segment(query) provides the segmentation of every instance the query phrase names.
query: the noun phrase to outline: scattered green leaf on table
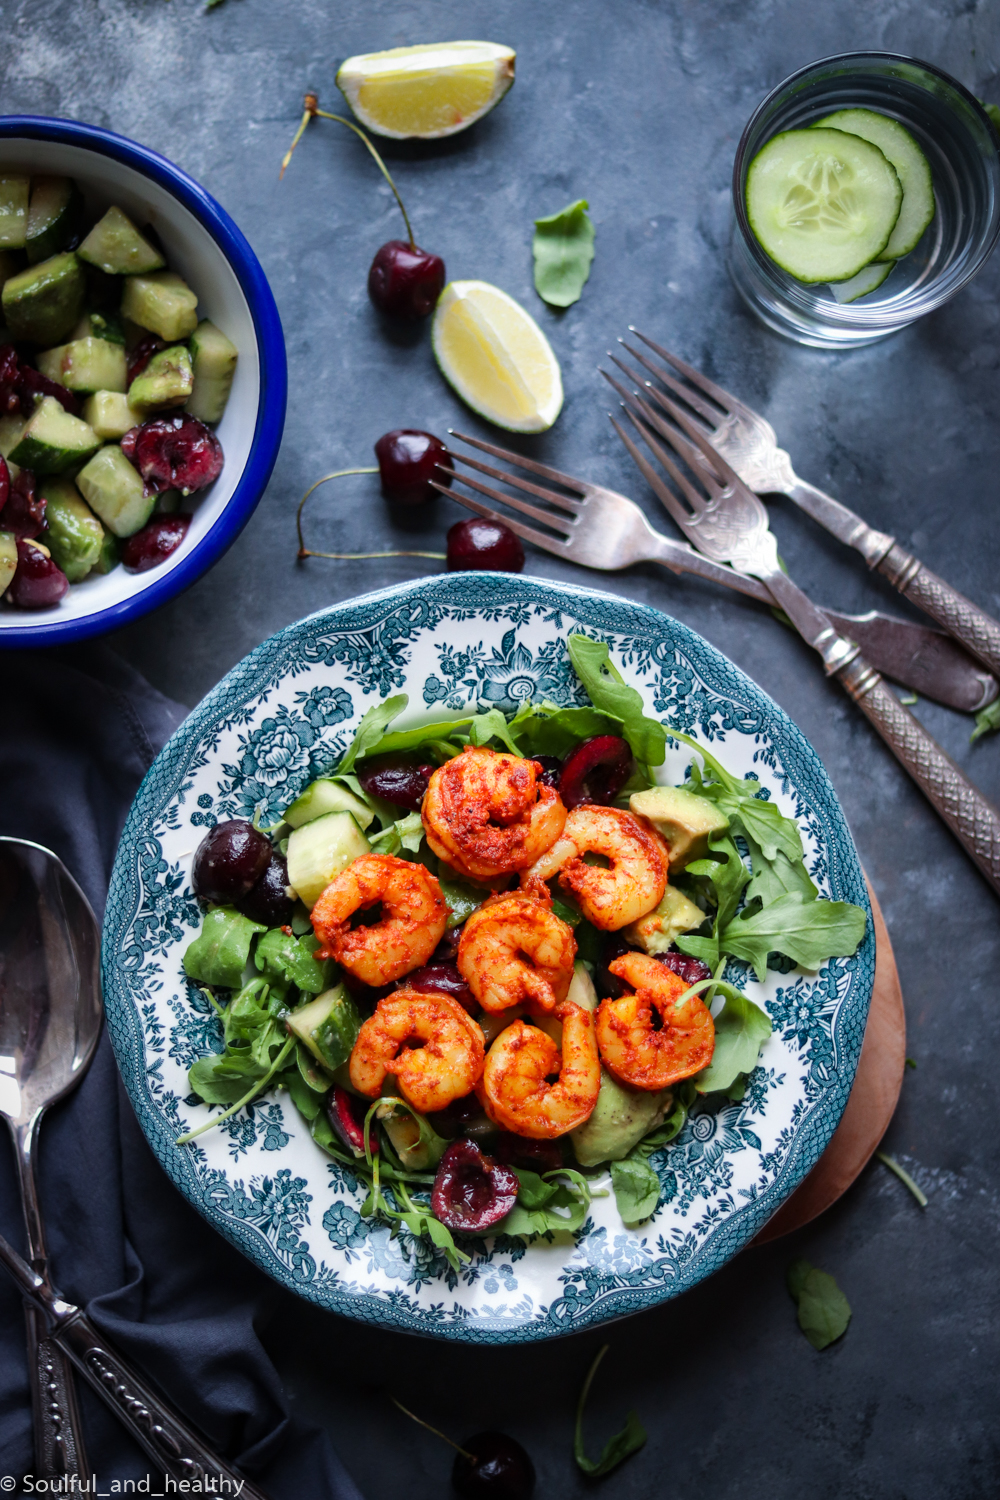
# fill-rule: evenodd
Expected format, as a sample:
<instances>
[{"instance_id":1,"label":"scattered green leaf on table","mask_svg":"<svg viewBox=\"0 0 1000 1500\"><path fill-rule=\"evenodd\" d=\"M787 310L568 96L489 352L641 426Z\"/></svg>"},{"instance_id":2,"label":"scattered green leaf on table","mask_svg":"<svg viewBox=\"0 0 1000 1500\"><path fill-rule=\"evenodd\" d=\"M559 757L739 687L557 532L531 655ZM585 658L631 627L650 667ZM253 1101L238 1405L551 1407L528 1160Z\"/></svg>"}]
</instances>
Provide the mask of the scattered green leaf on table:
<instances>
[{"instance_id":1,"label":"scattered green leaf on table","mask_svg":"<svg viewBox=\"0 0 1000 1500\"><path fill-rule=\"evenodd\" d=\"M841 1337L846 1330L851 1318L851 1310L846 1298L831 1275L816 1268L804 1259L798 1259L789 1266L786 1279L789 1292L798 1305L798 1320L800 1328L814 1348L822 1350Z\"/></svg>"},{"instance_id":2,"label":"scattered green leaf on table","mask_svg":"<svg viewBox=\"0 0 1000 1500\"><path fill-rule=\"evenodd\" d=\"M627 685L611 661L609 649L605 643L577 634L568 636L567 645L572 665L596 709L621 721L621 732L638 760L648 767L664 763L667 733L661 724L645 715L642 697L637 690Z\"/></svg>"},{"instance_id":3,"label":"scattered green leaf on table","mask_svg":"<svg viewBox=\"0 0 1000 1500\"><path fill-rule=\"evenodd\" d=\"M905 1169L891 1156L881 1151L876 1151L875 1156L880 1161L906 1186L923 1210L928 1206L928 1199L919 1186Z\"/></svg>"},{"instance_id":4,"label":"scattered green leaf on table","mask_svg":"<svg viewBox=\"0 0 1000 1500\"><path fill-rule=\"evenodd\" d=\"M636 1413L629 1411L623 1428L609 1439L599 1459L595 1463L586 1456L583 1439L583 1417L586 1400L598 1367L609 1347L605 1345L600 1350L593 1362L584 1383L577 1407L574 1442L574 1456L577 1464L584 1473L593 1478L604 1477L645 1444L647 1435Z\"/></svg>"},{"instance_id":5,"label":"scattered green leaf on table","mask_svg":"<svg viewBox=\"0 0 1000 1500\"><path fill-rule=\"evenodd\" d=\"M336 769L340 775L350 772L357 760L372 753L383 737L386 727L406 709L409 700L407 694L398 694L372 706L365 714L359 724L355 736Z\"/></svg>"},{"instance_id":6,"label":"scattered green leaf on table","mask_svg":"<svg viewBox=\"0 0 1000 1500\"><path fill-rule=\"evenodd\" d=\"M715 1019L715 1047L711 1064L693 1079L698 1092L704 1094L729 1090L740 1074L748 1074L756 1067L760 1049L772 1034L770 1019L764 1011L738 991L729 989L723 1010Z\"/></svg>"},{"instance_id":7,"label":"scattered green leaf on table","mask_svg":"<svg viewBox=\"0 0 1000 1500\"><path fill-rule=\"evenodd\" d=\"M594 254L595 227L586 212L589 205L587 200L578 200L555 214L536 219L533 246L535 288L539 295L552 306L567 307L579 300L584 285L588 279Z\"/></svg>"},{"instance_id":8,"label":"scattered green leaf on table","mask_svg":"<svg viewBox=\"0 0 1000 1500\"><path fill-rule=\"evenodd\" d=\"M659 1178L647 1160L645 1153L636 1148L625 1158L610 1163L610 1172L617 1208L623 1222L627 1228L634 1228L651 1217L658 1205L661 1186Z\"/></svg>"},{"instance_id":9,"label":"scattered green leaf on table","mask_svg":"<svg viewBox=\"0 0 1000 1500\"><path fill-rule=\"evenodd\" d=\"M979 711L976 715L975 727L970 737L970 743L975 741L981 737L1000 728L1000 696L991 703Z\"/></svg>"},{"instance_id":10,"label":"scattered green leaf on table","mask_svg":"<svg viewBox=\"0 0 1000 1500\"><path fill-rule=\"evenodd\" d=\"M183 959L185 975L199 984L236 988L240 986L254 935L266 931L265 925L253 922L230 907L215 907L205 915L201 931L187 947Z\"/></svg>"}]
</instances>

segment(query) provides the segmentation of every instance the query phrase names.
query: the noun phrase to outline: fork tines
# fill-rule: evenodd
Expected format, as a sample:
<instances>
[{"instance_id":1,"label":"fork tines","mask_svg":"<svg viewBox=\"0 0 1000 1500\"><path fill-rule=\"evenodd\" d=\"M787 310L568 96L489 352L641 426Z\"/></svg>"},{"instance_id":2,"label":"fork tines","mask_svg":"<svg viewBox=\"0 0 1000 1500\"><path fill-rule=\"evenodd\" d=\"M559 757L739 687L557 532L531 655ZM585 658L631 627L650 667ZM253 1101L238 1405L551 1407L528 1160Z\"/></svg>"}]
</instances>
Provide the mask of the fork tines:
<instances>
[{"instance_id":1,"label":"fork tines","mask_svg":"<svg viewBox=\"0 0 1000 1500\"><path fill-rule=\"evenodd\" d=\"M510 494L487 485L472 475L455 470L453 484L449 487L435 480L430 481L436 489L487 519L507 526L522 538L547 551L565 552L576 519L584 504L585 487L577 480L549 466L470 436L449 430L451 436L507 463L576 492L573 496L560 493L516 474L495 467L467 454L452 450L452 458L474 470L543 502L547 508L530 503L517 494ZM453 487L457 482L493 501L495 505L507 507L549 528L543 533L519 520L508 511L492 509L477 498Z\"/></svg>"}]
</instances>

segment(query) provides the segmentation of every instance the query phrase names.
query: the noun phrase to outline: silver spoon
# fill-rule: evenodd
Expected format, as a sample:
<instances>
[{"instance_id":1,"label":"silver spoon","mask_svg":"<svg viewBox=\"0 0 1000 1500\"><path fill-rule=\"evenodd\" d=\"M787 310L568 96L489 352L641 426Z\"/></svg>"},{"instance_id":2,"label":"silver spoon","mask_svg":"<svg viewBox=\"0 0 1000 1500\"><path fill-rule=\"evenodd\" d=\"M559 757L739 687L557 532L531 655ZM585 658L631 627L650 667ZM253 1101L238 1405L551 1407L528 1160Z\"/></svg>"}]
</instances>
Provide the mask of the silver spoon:
<instances>
[{"instance_id":1,"label":"silver spoon","mask_svg":"<svg viewBox=\"0 0 1000 1500\"><path fill-rule=\"evenodd\" d=\"M83 892L54 853L38 845L13 838L0 838L0 1112L7 1120L13 1138L31 1267L48 1282L47 1255L34 1166L39 1125L46 1109L78 1085L91 1063L100 1032L102 1013L98 968L100 937L95 916ZM26 1303L29 1373L31 1378L35 1445L35 1476L48 1479L75 1476L85 1488L90 1478L83 1442L71 1367L63 1351L47 1336L46 1323L36 1307Z\"/></svg>"}]
</instances>

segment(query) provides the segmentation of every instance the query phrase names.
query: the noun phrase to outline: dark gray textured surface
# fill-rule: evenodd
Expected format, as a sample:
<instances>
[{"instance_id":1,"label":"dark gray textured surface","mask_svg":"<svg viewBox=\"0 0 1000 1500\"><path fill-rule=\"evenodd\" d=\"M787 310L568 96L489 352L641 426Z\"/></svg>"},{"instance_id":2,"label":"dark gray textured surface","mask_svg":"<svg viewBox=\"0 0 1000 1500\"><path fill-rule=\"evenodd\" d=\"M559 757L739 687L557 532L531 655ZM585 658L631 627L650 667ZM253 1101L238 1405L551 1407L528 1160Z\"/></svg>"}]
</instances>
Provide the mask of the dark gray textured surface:
<instances>
[{"instance_id":1,"label":"dark gray textured surface","mask_svg":"<svg viewBox=\"0 0 1000 1500\"><path fill-rule=\"evenodd\" d=\"M313 124L280 188L276 176L307 86L335 108L334 68L349 52L455 36L484 36L518 48L518 84L493 116L449 143L388 151L420 242L445 257L450 276L490 279L526 303L546 329L562 362L568 400L556 428L524 449L627 490L660 518L615 445L595 364L628 321L646 328L767 413L800 471L896 535L988 609L998 612L998 259L956 301L904 334L862 353L825 354L788 345L753 323L730 290L723 270L731 160L742 123L765 91L807 60L856 46L906 51L946 67L981 96L1000 98L1000 21L987 0L903 0L805 5L799 0L492 3L475 0L231 0L208 16L194 0L10 0L3 5L2 108L95 120L163 151L205 184L242 225L270 277L287 332L291 396L285 440L269 491L241 539L210 576L167 608L117 636L113 644L167 693L191 704L261 638L310 610L435 566L416 561L296 564L293 519L299 495L326 470L368 462L375 437L398 425L484 432L437 376L426 335L383 328L365 295L365 275L374 248L400 231L396 207L360 145L338 127ZM740 1497L956 1497L996 1493L1000 1483L995 1387L998 1335L995 1253L999 1214L995 1117L997 902L843 694L823 681L809 652L758 607L647 567L594 583L671 611L727 652L786 708L816 745L842 798L896 945L916 1062L887 1141L929 1193L926 1214L877 1166L819 1224L768 1250L752 1251L682 1301L616 1327L591 1408L592 1447L635 1405L651 1434L646 1450L606 1484L606 1494ZM599 1334L524 1350L466 1350L369 1332L291 1301L268 1335L300 1402L327 1417L349 1467L367 1493L427 1500L446 1491L448 1450L397 1414L378 1391L385 1385L458 1437L488 1425L515 1432L536 1455L542 1496L587 1493L570 1460L573 1400ZM418 517L391 517L369 477L341 481L318 494L309 536L329 551L436 546L460 509L446 500ZM581 302L561 316L544 309L531 290L530 220L586 195L597 227L597 260ZM895 601L855 557L777 501L773 521L792 573L821 599L855 611ZM845 1340L817 1355L797 1331L783 1271L801 1253L836 1275L855 1312ZM916 712L989 794L1000 798L1000 741L968 746L969 720L922 704ZM580 572L532 555L531 572L582 581Z\"/></svg>"}]
</instances>

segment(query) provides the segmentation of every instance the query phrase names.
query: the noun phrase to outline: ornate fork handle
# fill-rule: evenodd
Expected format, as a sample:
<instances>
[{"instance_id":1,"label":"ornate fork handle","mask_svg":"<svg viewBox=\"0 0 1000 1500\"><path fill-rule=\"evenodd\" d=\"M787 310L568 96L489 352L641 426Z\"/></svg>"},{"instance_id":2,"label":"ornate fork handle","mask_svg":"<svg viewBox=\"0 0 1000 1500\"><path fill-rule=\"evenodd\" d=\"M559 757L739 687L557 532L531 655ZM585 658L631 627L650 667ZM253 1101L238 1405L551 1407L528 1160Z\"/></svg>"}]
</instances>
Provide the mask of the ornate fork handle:
<instances>
[{"instance_id":1,"label":"ornate fork handle","mask_svg":"<svg viewBox=\"0 0 1000 1500\"><path fill-rule=\"evenodd\" d=\"M68 1356L47 1335L44 1318L33 1305L25 1306L27 1325L27 1340L36 1441L36 1476L50 1479L75 1477L84 1493L91 1477L81 1437L82 1429Z\"/></svg>"},{"instance_id":2,"label":"ornate fork handle","mask_svg":"<svg viewBox=\"0 0 1000 1500\"><path fill-rule=\"evenodd\" d=\"M859 655L836 673L855 702L919 786L999 895L1000 891L1000 813L966 778L958 767L916 719L900 703L875 670Z\"/></svg>"},{"instance_id":3,"label":"ornate fork handle","mask_svg":"<svg viewBox=\"0 0 1000 1500\"><path fill-rule=\"evenodd\" d=\"M995 674L1000 673L1000 623L982 610L898 545L894 543L877 567L902 594L935 619Z\"/></svg>"}]
</instances>

